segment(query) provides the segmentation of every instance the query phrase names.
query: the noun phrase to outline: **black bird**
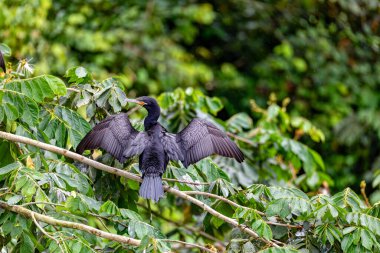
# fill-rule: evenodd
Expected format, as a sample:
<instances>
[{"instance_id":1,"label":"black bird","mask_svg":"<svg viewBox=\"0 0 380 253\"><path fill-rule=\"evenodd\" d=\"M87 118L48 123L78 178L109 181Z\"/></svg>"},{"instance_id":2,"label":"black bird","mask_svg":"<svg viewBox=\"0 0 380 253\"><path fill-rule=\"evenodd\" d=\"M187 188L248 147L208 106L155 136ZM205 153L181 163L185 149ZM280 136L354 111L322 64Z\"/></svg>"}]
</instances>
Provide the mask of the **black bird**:
<instances>
[{"instance_id":1,"label":"black bird","mask_svg":"<svg viewBox=\"0 0 380 253\"><path fill-rule=\"evenodd\" d=\"M1 67L4 71L5 73L6 71L6 67L2 52L1 51L0 49L0 69Z\"/></svg>"},{"instance_id":2,"label":"black bird","mask_svg":"<svg viewBox=\"0 0 380 253\"><path fill-rule=\"evenodd\" d=\"M162 126L157 121L160 115L160 107L154 98L144 96L136 99L128 99L128 102L134 102L144 107L149 112L144 121L145 132L137 131L131 124L126 113L122 113L110 116L95 126L82 140L77 148L77 153L83 153L84 150L89 149L103 148L122 163L127 159L133 156L139 155L139 166L143 180L139 192L141 197L158 201L164 194L162 183L162 175L165 171L169 160L177 161L181 161L185 167L213 154L217 154L228 157L234 158L239 162L244 161L244 155L235 143L229 139L227 135L211 123L205 120L198 118L193 119L183 130L176 134L170 133Z\"/></svg>"}]
</instances>

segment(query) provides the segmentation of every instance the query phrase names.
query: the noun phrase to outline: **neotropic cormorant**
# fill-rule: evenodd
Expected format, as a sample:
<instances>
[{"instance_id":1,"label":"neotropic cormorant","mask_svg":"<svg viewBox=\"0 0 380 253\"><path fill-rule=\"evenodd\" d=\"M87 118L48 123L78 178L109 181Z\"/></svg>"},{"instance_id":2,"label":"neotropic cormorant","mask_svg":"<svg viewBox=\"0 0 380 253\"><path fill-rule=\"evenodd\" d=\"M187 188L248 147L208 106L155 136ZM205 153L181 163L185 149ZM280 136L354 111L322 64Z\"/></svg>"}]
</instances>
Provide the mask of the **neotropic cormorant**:
<instances>
[{"instance_id":1,"label":"neotropic cormorant","mask_svg":"<svg viewBox=\"0 0 380 253\"><path fill-rule=\"evenodd\" d=\"M77 153L83 153L84 150L102 148L112 155L122 163L127 159L133 156L139 155L139 166L143 179L139 193L141 197L158 201L163 196L162 175L165 171L169 160L177 161L181 161L185 167L213 154L217 154L228 157L234 158L239 162L244 161L244 155L235 143L229 139L227 135L211 123L203 119L197 118L193 119L183 130L176 134L170 133L162 126L157 121L160 115L160 107L154 98L144 96L136 99L128 99L128 102L134 102L144 107L149 112L144 121L145 132L137 131L131 124L126 113L122 113L110 116L95 126L82 140L77 148Z\"/></svg>"}]
</instances>

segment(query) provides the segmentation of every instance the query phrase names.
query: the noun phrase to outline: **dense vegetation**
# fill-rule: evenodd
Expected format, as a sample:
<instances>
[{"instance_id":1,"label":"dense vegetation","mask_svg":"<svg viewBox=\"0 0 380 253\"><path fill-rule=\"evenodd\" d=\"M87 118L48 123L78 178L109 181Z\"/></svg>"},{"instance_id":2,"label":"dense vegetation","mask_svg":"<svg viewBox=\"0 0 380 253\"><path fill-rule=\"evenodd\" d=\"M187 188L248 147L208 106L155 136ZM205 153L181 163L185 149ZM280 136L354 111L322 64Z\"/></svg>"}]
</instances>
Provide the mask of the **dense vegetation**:
<instances>
[{"instance_id":1,"label":"dense vegetation","mask_svg":"<svg viewBox=\"0 0 380 253\"><path fill-rule=\"evenodd\" d=\"M187 197L174 192L168 192L165 199L156 204L138 199L138 180L129 174L109 174L58 152L0 139L0 244L10 252L57 251L89 252L100 251L158 251L193 252L179 241L204 245L210 251L225 249L229 252L380 252L380 232L379 107L380 69L379 2L375 0L275 1L183 1L174 5L168 1L85 1L20 0L0 2L0 49L6 57L8 72L0 75L0 130L73 151L87 130L110 114L130 110L133 123L140 130L145 111L131 108L124 98L150 94L155 95L164 111L160 121L169 130L175 132L181 129L195 116L207 118L229 133L246 155L246 163L240 164L226 158L214 157L200 162L186 170L180 164L172 163L165 174L166 184L185 193ZM53 224L41 218L38 213L60 220L89 225L103 231L142 240L132 243L104 239L63 223ZM101 151L84 154L105 164L137 174L138 167L134 159L123 165ZM191 200L191 196L205 203L205 208ZM22 213L34 210L34 215ZM218 212L213 214L207 206Z\"/></svg>"}]
</instances>

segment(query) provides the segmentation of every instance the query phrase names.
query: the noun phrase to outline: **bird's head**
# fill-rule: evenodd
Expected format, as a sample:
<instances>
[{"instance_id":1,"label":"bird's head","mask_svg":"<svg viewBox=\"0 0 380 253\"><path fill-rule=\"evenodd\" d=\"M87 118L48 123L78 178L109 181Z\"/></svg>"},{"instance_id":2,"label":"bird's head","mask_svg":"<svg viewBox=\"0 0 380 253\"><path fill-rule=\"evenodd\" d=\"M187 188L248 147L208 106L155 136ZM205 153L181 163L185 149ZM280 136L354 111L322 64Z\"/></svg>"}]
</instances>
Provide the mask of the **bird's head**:
<instances>
[{"instance_id":1,"label":"bird's head","mask_svg":"<svg viewBox=\"0 0 380 253\"><path fill-rule=\"evenodd\" d=\"M154 98L146 96L141 96L143 97L139 97L136 99L127 99L127 102L132 102L144 107L148 112L156 112L157 110L158 114L160 112L160 108L157 102Z\"/></svg>"},{"instance_id":2,"label":"bird's head","mask_svg":"<svg viewBox=\"0 0 380 253\"><path fill-rule=\"evenodd\" d=\"M139 97L135 100L137 101L136 103L146 108L154 107L158 107L158 103L157 102L154 98L146 96L141 96L143 97Z\"/></svg>"}]
</instances>

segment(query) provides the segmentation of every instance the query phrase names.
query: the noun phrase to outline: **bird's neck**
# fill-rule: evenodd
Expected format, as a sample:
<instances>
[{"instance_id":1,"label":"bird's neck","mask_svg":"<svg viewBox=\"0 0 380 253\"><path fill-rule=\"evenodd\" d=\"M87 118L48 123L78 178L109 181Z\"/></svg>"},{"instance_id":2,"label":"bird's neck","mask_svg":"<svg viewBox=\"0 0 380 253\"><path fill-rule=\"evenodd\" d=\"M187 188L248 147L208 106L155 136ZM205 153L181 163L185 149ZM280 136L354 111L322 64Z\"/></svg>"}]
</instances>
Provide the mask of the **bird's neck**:
<instances>
[{"instance_id":1,"label":"bird's neck","mask_svg":"<svg viewBox=\"0 0 380 253\"><path fill-rule=\"evenodd\" d=\"M150 129L152 127L157 124L157 121L160 115L160 109L158 108L153 109L155 110L148 110L148 116L145 118L144 123L144 127L146 131Z\"/></svg>"}]
</instances>

